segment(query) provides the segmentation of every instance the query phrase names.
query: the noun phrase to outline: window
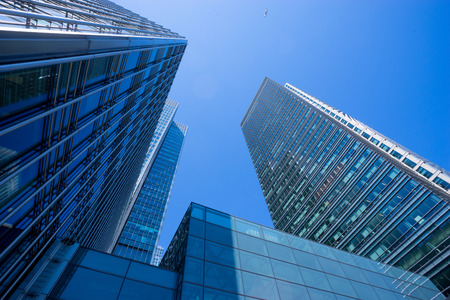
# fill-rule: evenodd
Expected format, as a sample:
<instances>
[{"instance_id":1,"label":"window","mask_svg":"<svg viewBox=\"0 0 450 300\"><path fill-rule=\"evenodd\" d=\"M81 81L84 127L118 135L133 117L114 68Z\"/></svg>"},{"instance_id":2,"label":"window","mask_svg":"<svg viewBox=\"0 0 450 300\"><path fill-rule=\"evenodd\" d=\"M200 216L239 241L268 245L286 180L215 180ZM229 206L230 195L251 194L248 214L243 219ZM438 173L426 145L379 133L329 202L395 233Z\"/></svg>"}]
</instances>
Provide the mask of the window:
<instances>
[{"instance_id":1,"label":"window","mask_svg":"<svg viewBox=\"0 0 450 300\"><path fill-rule=\"evenodd\" d=\"M392 150L391 155L396 158L400 159L402 156L403 155L398 152L394 150Z\"/></svg>"},{"instance_id":2,"label":"window","mask_svg":"<svg viewBox=\"0 0 450 300\"><path fill-rule=\"evenodd\" d=\"M429 178L432 176L432 173L424 168L423 167L419 167L417 170L417 172L424 176L424 177Z\"/></svg>"},{"instance_id":3,"label":"window","mask_svg":"<svg viewBox=\"0 0 450 300\"><path fill-rule=\"evenodd\" d=\"M364 138L369 139L370 135L368 133L364 132L363 131L362 135Z\"/></svg>"},{"instance_id":4,"label":"window","mask_svg":"<svg viewBox=\"0 0 450 300\"><path fill-rule=\"evenodd\" d=\"M387 152L391 149L391 148L386 145L383 143L382 143L380 147Z\"/></svg>"},{"instance_id":5,"label":"window","mask_svg":"<svg viewBox=\"0 0 450 300\"><path fill-rule=\"evenodd\" d=\"M369 140L374 144L377 145L379 144L379 141L373 137Z\"/></svg>"},{"instance_id":6,"label":"window","mask_svg":"<svg viewBox=\"0 0 450 300\"><path fill-rule=\"evenodd\" d=\"M414 168L416 165L416 163L409 159L405 157L403 160L403 163L412 168Z\"/></svg>"},{"instance_id":7,"label":"window","mask_svg":"<svg viewBox=\"0 0 450 300\"><path fill-rule=\"evenodd\" d=\"M447 190L449 190L450 186L450 184L446 181L438 177L437 177L432 181L441 187Z\"/></svg>"}]
</instances>

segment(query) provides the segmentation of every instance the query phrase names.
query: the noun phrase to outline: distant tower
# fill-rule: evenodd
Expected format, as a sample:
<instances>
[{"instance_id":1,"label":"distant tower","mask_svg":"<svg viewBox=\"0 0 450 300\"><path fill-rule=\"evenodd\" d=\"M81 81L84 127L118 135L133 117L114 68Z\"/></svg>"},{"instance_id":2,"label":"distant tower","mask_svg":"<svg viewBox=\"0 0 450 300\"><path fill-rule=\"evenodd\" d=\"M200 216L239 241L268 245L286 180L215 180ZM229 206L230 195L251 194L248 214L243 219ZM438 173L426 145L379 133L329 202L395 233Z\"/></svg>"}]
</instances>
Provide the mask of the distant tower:
<instances>
[{"instance_id":1,"label":"distant tower","mask_svg":"<svg viewBox=\"0 0 450 300\"><path fill-rule=\"evenodd\" d=\"M0 295L7 297L55 239L59 237L70 243L75 241L86 247L106 251L109 247L118 221L136 182L165 101L168 95L187 43L185 38L107 0L51 1L22 1L3 2L0 14L0 188L2 195L0 210Z\"/></svg>"},{"instance_id":2,"label":"distant tower","mask_svg":"<svg viewBox=\"0 0 450 300\"><path fill-rule=\"evenodd\" d=\"M156 246L159 240L161 230L168 204L170 195L187 130L187 126L172 120L179 104L168 99L162 113L156 130L148 151L146 159L133 193L130 198L128 207L124 212L118 227L114 243L110 251L117 255L143 262L150 263Z\"/></svg>"},{"instance_id":3,"label":"distant tower","mask_svg":"<svg viewBox=\"0 0 450 300\"><path fill-rule=\"evenodd\" d=\"M269 79L265 78L241 123L241 127L274 224L275 228L331 246L428 276L446 295L450 293L449 241L450 227L450 173L409 150L342 112L288 84L282 86Z\"/></svg>"},{"instance_id":4,"label":"distant tower","mask_svg":"<svg viewBox=\"0 0 450 300\"><path fill-rule=\"evenodd\" d=\"M154 253L151 263L151 264L155 266L159 266L160 263L163 257L164 252L164 248L162 246L158 245L155 250Z\"/></svg>"}]
</instances>

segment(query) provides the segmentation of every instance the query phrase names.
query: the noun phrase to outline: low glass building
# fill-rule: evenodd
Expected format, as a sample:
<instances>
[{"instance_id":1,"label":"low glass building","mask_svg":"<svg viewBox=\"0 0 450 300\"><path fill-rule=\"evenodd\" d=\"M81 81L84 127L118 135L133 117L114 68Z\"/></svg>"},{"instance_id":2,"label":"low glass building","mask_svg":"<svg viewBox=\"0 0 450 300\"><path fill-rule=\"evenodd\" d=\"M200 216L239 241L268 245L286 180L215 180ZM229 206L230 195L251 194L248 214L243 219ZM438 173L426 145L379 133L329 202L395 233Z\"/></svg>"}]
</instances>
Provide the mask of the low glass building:
<instances>
[{"instance_id":1,"label":"low glass building","mask_svg":"<svg viewBox=\"0 0 450 300\"><path fill-rule=\"evenodd\" d=\"M159 267L104 253L62 241L52 247L17 291L14 298L31 295L35 298L44 297L51 299L179 299L336 299L439 299L445 298L428 278L365 258L313 242L266 227L196 204L191 204L180 225Z\"/></svg>"}]
</instances>

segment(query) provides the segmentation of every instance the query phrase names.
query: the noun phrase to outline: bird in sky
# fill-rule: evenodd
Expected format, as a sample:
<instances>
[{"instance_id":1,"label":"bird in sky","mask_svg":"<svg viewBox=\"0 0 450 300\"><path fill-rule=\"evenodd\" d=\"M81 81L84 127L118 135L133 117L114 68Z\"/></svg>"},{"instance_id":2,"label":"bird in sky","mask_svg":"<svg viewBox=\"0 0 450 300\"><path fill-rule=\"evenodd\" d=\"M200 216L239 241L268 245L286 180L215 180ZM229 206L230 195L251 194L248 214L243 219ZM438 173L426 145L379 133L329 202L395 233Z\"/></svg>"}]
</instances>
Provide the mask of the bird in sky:
<instances>
[{"instance_id":1,"label":"bird in sky","mask_svg":"<svg viewBox=\"0 0 450 300\"><path fill-rule=\"evenodd\" d=\"M268 9L266 9L264 13L264 17L266 17L268 12Z\"/></svg>"}]
</instances>

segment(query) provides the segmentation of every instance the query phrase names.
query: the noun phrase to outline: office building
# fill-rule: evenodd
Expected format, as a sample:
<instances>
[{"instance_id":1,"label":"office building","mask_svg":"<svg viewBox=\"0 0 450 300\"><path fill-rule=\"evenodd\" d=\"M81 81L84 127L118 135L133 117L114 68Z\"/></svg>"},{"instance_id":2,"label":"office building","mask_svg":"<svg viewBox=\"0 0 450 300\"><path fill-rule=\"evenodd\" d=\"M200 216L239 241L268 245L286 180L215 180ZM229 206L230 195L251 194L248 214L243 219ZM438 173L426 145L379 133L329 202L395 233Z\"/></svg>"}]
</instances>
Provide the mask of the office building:
<instances>
[{"instance_id":1,"label":"office building","mask_svg":"<svg viewBox=\"0 0 450 300\"><path fill-rule=\"evenodd\" d=\"M154 252L151 263L150 264L154 266L159 266L160 263L163 257L164 253L164 248L162 246L158 245L154 251Z\"/></svg>"},{"instance_id":2,"label":"office building","mask_svg":"<svg viewBox=\"0 0 450 300\"><path fill-rule=\"evenodd\" d=\"M159 121L138 180L135 189L128 202L129 207L125 209L117 230L120 235L116 239L112 252L117 255L143 262L151 263L155 248L159 240L160 234L176 172L187 130L187 126L173 120L178 104L168 98L165 105Z\"/></svg>"},{"instance_id":3,"label":"office building","mask_svg":"<svg viewBox=\"0 0 450 300\"><path fill-rule=\"evenodd\" d=\"M55 238L76 242L86 247L106 251L111 245L115 231L114 225L120 218L134 187L163 107L188 41L177 34L106 0L45 1L4 1L0 10L0 182L0 296L7 297L33 267Z\"/></svg>"},{"instance_id":4,"label":"office building","mask_svg":"<svg viewBox=\"0 0 450 300\"><path fill-rule=\"evenodd\" d=\"M29 277L16 292L16 296L23 295L46 296L51 299L142 299L150 296L154 299L249 299L330 299L445 299L428 278L381 263L313 242L266 227L196 204L191 204L166 252L160 268L82 247L77 244L69 245L63 243L60 249L51 249L40 263L42 272ZM55 256L60 263L57 268L52 266ZM45 276L48 280L30 280Z\"/></svg>"},{"instance_id":5,"label":"office building","mask_svg":"<svg viewBox=\"0 0 450 300\"><path fill-rule=\"evenodd\" d=\"M353 118L296 88L288 84L282 86L269 79L265 78L241 123L241 127L275 228L311 240L427 276L446 294L450 294L450 246L450 205L450 173L393 141Z\"/></svg>"}]
</instances>

